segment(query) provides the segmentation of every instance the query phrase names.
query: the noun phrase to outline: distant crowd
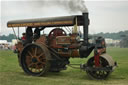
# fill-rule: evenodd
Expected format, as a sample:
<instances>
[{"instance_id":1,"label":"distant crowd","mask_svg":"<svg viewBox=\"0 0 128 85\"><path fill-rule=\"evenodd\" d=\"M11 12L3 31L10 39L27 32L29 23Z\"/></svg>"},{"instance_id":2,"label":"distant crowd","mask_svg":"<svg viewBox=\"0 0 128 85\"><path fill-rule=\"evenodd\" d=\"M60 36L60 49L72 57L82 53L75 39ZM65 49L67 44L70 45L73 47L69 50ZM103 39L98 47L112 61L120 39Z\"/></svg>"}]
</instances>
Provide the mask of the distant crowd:
<instances>
[{"instance_id":1,"label":"distant crowd","mask_svg":"<svg viewBox=\"0 0 128 85\"><path fill-rule=\"evenodd\" d=\"M12 50L13 48L14 47L8 44L0 44L0 50Z\"/></svg>"}]
</instances>

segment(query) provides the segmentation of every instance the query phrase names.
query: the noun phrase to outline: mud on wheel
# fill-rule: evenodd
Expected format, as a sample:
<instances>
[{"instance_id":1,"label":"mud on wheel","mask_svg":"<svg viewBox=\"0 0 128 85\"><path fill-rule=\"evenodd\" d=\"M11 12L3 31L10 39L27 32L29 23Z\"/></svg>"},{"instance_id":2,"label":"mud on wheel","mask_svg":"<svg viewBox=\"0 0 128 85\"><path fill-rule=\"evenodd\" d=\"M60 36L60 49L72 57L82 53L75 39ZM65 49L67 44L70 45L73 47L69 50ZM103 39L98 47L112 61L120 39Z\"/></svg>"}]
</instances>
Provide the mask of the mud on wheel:
<instances>
[{"instance_id":1,"label":"mud on wheel","mask_svg":"<svg viewBox=\"0 0 128 85\"><path fill-rule=\"evenodd\" d=\"M41 46L37 44L30 44L26 46L23 50L21 54L21 59L20 60L21 66L25 73L26 73L33 76L40 76L46 73L48 70L50 66L49 67L49 63L46 58L47 54L45 52L45 48L44 48Z\"/></svg>"},{"instance_id":2,"label":"mud on wheel","mask_svg":"<svg viewBox=\"0 0 128 85\"><path fill-rule=\"evenodd\" d=\"M101 79L99 80L104 79L106 79L109 75L111 71L106 70L108 71L104 70L96 70L98 71L94 70L96 71L92 70L86 70L87 73L89 77L91 77L93 79ZM102 57L100 57L100 65L101 69L103 67L108 67L109 65L108 61L104 58ZM95 65L94 61L94 57L93 57L89 59L87 63L87 66L92 68L96 68Z\"/></svg>"}]
</instances>

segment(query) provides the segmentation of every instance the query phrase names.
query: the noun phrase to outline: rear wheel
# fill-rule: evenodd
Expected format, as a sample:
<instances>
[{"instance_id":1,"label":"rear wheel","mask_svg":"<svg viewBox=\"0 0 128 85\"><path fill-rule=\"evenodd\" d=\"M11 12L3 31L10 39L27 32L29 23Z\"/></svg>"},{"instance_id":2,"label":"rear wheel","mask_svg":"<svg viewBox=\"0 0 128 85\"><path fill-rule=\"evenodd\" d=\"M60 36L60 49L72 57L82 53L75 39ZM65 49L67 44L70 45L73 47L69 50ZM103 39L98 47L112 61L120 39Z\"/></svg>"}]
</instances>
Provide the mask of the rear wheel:
<instances>
[{"instance_id":1,"label":"rear wheel","mask_svg":"<svg viewBox=\"0 0 128 85\"><path fill-rule=\"evenodd\" d=\"M109 76L110 72L111 71L99 70L95 71L87 70L86 71L89 77L93 78L94 79L105 79ZM100 57L100 67L98 68L102 67L100 68L104 67L108 67L109 65L108 61L102 57ZM95 65L94 61L94 57L93 57L89 59L87 63L88 68L89 67L96 68Z\"/></svg>"},{"instance_id":2,"label":"rear wheel","mask_svg":"<svg viewBox=\"0 0 128 85\"><path fill-rule=\"evenodd\" d=\"M45 48L42 47L38 45L34 44L29 44L31 45L26 46L22 52L21 57L20 61L21 59L21 64L22 68L24 71L26 73L30 75L36 76L40 76L44 74L44 73L48 71L49 67L49 63L46 58L47 54L45 52Z\"/></svg>"}]
</instances>

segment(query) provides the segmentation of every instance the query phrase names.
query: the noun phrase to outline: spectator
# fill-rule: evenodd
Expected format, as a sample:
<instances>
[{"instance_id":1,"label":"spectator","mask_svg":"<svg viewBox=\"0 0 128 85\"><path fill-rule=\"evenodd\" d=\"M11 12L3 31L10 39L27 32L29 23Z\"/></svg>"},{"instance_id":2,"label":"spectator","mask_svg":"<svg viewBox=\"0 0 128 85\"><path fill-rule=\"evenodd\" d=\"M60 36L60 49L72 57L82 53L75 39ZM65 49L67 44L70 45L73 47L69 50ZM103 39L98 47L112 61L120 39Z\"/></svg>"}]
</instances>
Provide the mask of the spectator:
<instances>
[{"instance_id":1,"label":"spectator","mask_svg":"<svg viewBox=\"0 0 128 85\"><path fill-rule=\"evenodd\" d=\"M26 33L22 33L22 37L21 38L23 45L24 45L26 38Z\"/></svg>"},{"instance_id":2,"label":"spectator","mask_svg":"<svg viewBox=\"0 0 128 85\"><path fill-rule=\"evenodd\" d=\"M26 34L24 33L22 33L22 36L21 38L24 42L26 39Z\"/></svg>"}]
</instances>

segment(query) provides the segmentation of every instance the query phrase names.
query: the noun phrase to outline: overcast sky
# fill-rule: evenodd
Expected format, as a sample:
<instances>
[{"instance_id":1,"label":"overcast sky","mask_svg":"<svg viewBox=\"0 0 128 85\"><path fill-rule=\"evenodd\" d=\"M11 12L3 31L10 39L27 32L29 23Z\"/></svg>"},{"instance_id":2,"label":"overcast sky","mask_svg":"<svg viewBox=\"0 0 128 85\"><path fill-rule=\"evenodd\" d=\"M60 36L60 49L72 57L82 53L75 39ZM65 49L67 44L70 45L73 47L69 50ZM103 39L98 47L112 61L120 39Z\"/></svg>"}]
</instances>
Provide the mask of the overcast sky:
<instances>
[{"instance_id":1,"label":"overcast sky","mask_svg":"<svg viewBox=\"0 0 128 85\"><path fill-rule=\"evenodd\" d=\"M0 35L6 34L7 35L10 33L12 33L12 30L9 28L7 28L7 22L10 20L22 19L37 18L49 17L54 16L52 17L59 16L64 16L68 15L81 14L81 12L71 12L65 7L62 6L62 2L61 4L56 4L56 2L52 2L55 0L46 0L46 2L42 2L45 0L25 0L2 0L1 3L1 12L0 31ZM126 0L122 1L124 0L95 0L91 1L85 0L85 4L88 10L89 14L90 21L89 32L90 33L92 34L102 32L117 32L121 31L128 30L128 1ZM24 31L24 29L21 29L21 31Z\"/></svg>"}]
</instances>

